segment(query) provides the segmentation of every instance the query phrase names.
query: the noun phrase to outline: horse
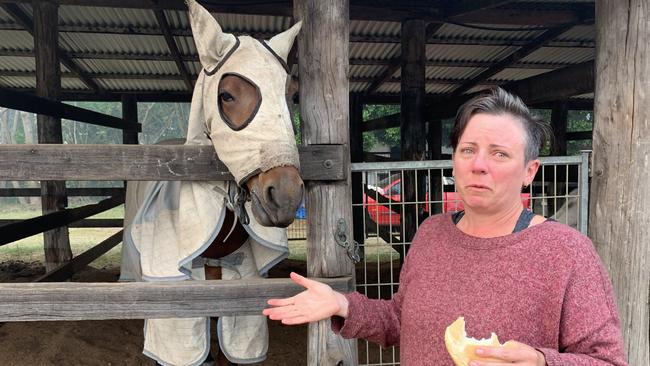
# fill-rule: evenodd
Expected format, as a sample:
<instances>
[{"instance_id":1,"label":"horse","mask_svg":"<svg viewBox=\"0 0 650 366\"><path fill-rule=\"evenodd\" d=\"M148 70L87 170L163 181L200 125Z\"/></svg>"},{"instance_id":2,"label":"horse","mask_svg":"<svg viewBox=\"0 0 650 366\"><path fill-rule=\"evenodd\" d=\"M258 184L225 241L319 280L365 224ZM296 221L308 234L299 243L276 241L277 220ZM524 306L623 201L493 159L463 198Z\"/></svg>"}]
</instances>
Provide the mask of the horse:
<instances>
[{"instance_id":1,"label":"horse","mask_svg":"<svg viewBox=\"0 0 650 366\"><path fill-rule=\"evenodd\" d=\"M286 227L292 223L303 196L304 186L299 174L299 159L287 99L287 90L293 86L286 60L301 24L297 24L267 41L224 33L214 17L194 0L187 0L190 23L202 67L193 91L186 145L211 145L233 176L234 181L203 182L185 181L143 182L128 182L126 196L121 281L160 281L214 279L232 280L242 278L263 277L270 268L288 256ZM145 339L143 353L162 365L199 365L209 358L209 317L184 319L145 319ZM268 333L265 317L258 315L220 317L217 323L221 356L234 363L251 363L265 360L268 343Z\"/></svg>"}]
</instances>

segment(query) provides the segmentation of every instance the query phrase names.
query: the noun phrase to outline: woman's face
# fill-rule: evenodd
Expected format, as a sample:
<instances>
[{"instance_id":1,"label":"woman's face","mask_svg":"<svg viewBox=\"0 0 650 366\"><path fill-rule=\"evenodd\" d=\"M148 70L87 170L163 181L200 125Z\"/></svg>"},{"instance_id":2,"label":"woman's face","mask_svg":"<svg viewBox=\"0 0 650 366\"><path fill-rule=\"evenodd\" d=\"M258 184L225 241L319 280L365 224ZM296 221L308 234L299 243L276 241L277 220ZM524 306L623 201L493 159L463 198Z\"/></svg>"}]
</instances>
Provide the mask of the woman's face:
<instances>
[{"instance_id":1,"label":"woman's face","mask_svg":"<svg viewBox=\"0 0 650 366\"><path fill-rule=\"evenodd\" d=\"M456 188L465 206L476 212L489 213L500 212L515 207L521 207L521 200L520 196L522 185L528 185L533 179L540 163L538 159L525 163L525 149L526 135L521 123L509 114L495 115L481 113L472 116L459 140L458 145L453 155L453 163Z\"/></svg>"}]
</instances>

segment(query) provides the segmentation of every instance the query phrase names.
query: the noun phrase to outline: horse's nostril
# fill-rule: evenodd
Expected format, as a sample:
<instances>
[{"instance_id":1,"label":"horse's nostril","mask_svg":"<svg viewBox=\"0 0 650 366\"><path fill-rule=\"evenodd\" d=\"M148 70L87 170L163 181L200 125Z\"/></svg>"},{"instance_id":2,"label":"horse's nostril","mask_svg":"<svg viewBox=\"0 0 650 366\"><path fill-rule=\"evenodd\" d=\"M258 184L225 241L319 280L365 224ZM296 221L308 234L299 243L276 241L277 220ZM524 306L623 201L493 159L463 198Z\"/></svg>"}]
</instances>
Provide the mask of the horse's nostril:
<instances>
[{"instance_id":1,"label":"horse's nostril","mask_svg":"<svg viewBox=\"0 0 650 366\"><path fill-rule=\"evenodd\" d=\"M275 202L275 189L273 186L269 186L266 190L266 199L269 204L277 205L277 202Z\"/></svg>"}]
</instances>

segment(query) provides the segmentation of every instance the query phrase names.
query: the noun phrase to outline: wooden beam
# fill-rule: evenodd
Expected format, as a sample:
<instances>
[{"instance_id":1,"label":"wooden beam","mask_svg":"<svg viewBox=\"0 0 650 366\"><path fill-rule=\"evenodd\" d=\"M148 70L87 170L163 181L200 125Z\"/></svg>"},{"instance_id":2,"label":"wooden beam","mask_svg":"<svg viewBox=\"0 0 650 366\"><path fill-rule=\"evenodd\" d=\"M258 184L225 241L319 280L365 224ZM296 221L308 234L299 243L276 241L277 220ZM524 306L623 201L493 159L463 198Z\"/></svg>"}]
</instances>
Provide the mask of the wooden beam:
<instances>
[{"instance_id":1,"label":"wooden beam","mask_svg":"<svg viewBox=\"0 0 650 366\"><path fill-rule=\"evenodd\" d=\"M6 180L204 180L229 180L233 177L223 163L219 161L212 146L158 145L0 145L0 175ZM299 147L301 167L301 177L305 180L318 180L329 181L345 179L346 175L344 165L347 154L342 145L313 145Z\"/></svg>"},{"instance_id":2,"label":"wooden beam","mask_svg":"<svg viewBox=\"0 0 650 366\"><path fill-rule=\"evenodd\" d=\"M452 19L457 22L472 23L524 25L557 25L577 21L587 22L594 17L594 5L588 4L588 6L562 9L539 9L523 8L519 9L514 7L490 9L456 16ZM349 19L358 20L401 21L405 19L421 18L426 21L434 21L439 22L446 21L441 7L432 6L430 1L419 1L406 6L391 1L379 2L372 0L351 0L349 8ZM292 16L292 7L291 0L270 0L262 2L258 0L241 0L234 2L230 0L210 0L201 4L209 10L216 13L250 14L278 16ZM159 0L155 1L147 0L57 0L60 5L70 5L100 7L175 10L187 11L186 6L182 1L174 0ZM0 3L30 2L26 0L0 0ZM40 2L48 0L36 0L33 2Z\"/></svg>"},{"instance_id":3,"label":"wooden beam","mask_svg":"<svg viewBox=\"0 0 650 366\"><path fill-rule=\"evenodd\" d=\"M547 30L537 37L527 45L517 50L470 80L464 83L458 88L454 90L452 94L455 96L461 95L473 87L483 82L489 78L542 47L550 40L555 38L572 28L575 24L571 24Z\"/></svg>"},{"instance_id":4,"label":"wooden beam","mask_svg":"<svg viewBox=\"0 0 650 366\"><path fill-rule=\"evenodd\" d=\"M581 140L588 140L593 139L593 131L580 131L578 132L570 132L566 133L566 140L568 141Z\"/></svg>"},{"instance_id":5,"label":"wooden beam","mask_svg":"<svg viewBox=\"0 0 650 366\"><path fill-rule=\"evenodd\" d=\"M503 88L518 95L529 105L568 98L572 96L594 92L594 60L553 71L525 79L505 84Z\"/></svg>"},{"instance_id":6,"label":"wooden beam","mask_svg":"<svg viewBox=\"0 0 650 366\"><path fill-rule=\"evenodd\" d=\"M133 130L139 132L141 131L141 125L133 121L125 121L119 118L77 107L44 98L3 88L0 88L0 106L13 109L59 118L63 118L113 128Z\"/></svg>"},{"instance_id":7,"label":"wooden beam","mask_svg":"<svg viewBox=\"0 0 650 366\"><path fill-rule=\"evenodd\" d=\"M401 98L400 119L401 141L401 161L415 161L424 160L426 147L425 135L422 131L424 126L425 92L425 62L426 58L425 43L427 28L422 20L407 20L402 22L401 29L402 41L401 86L400 90ZM402 202L408 202L403 207L401 218L403 236L399 236L404 244L411 242L414 236L418 225L418 205L411 203L424 201L424 190L417 192L416 186L423 187L419 182L415 171L405 171L401 183L402 190L401 194ZM402 263L406 255L409 246L403 245L397 247Z\"/></svg>"},{"instance_id":8,"label":"wooden beam","mask_svg":"<svg viewBox=\"0 0 650 366\"><path fill-rule=\"evenodd\" d=\"M121 101L122 107L122 120L126 122L127 121L133 121L129 123L138 123L138 106L136 97L133 95L124 94L126 95L122 95ZM123 144L138 144L138 132L134 130L130 129L122 129L122 139Z\"/></svg>"},{"instance_id":9,"label":"wooden beam","mask_svg":"<svg viewBox=\"0 0 650 366\"><path fill-rule=\"evenodd\" d=\"M650 341L650 258L649 254L650 232L647 213L650 202L650 171L647 164L650 160L650 94L648 88L650 69L650 26L647 0L618 1L614 0L596 0L597 43L595 95L592 167L589 201L589 222L588 233L611 279L611 285L615 292L617 301L607 306L618 310L624 347L629 365L650 365ZM609 289L610 281L603 279Z\"/></svg>"},{"instance_id":10,"label":"wooden beam","mask_svg":"<svg viewBox=\"0 0 650 366\"><path fill-rule=\"evenodd\" d=\"M352 212L349 140L349 88L348 73L350 21L351 3L347 0L295 0L293 8L295 19L303 22L301 36L297 37L300 87L300 106L302 141L306 144L345 144L345 159L343 163L346 176L341 180L327 185L320 182L305 182L305 200L308 217L319 217L319 220L308 220L307 239L307 271L309 276L320 277L354 276L355 270L353 261L356 254L352 231L353 221ZM330 319L309 323L307 365L355 365L358 359L356 341L335 336L331 328ZM348 246L340 245L333 239L345 236ZM328 215L322 215L326 210Z\"/></svg>"},{"instance_id":11,"label":"wooden beam","mask_svg":"<svg viewBox=\"0 0 650 366\"><path fill-rule=\"evenodd\" d=\"M61 282L68 279L99 257L107 252L118 244L122 242L123 230L119 231L97 245L83 252L68 262L46 273L32 282Z\"/></svg>"},{"instance_id":12,"label":"wooden beam","mask_svg":"<svg viewBox=\"0 0 650 366\"><path fill-rule=\"evenodd\" d=\"M553 134L551 149L551 155L556 156L563 156L567 155L567 128L568 104L565 100L555 101L552 111L551 118L551 123Z\"/></svg>"},{"instance_id":13,"label":"wooden beam","mask_svg":"<svg viewBox=\"0 0 650 366\"><path fill-rule=\"evenodd\" d=\"M163 36L159 28L155 28L132 26L93 26L71 25L59 25L59 33L104 34L151 35ZM434 36L427 39L427 44L468 45L501 46L524 46L530 42L524 39L494 38L486 39L473 36L455 37ZM400 43L400 35L386 35L352 34L350 38L350 43ZM553 47L588 48L595 48L595 40L575 40L567 39L549 41L548 46ZM117 54L93 52L84 52L70 51L65 54L71 58L114 59ZM169 54L156 55L140 53L123 54L123 59L146 60L158 60L173 61L173 56ZM237 35L246 34L255 38L270 39L275 33L270 32L241 32L225 28L224 31ZM32 52L28 50L1 50L0 55L15 55L28 56ZM0 30L23 30L24 28L18 24L0 23ZM192 30L188 29L170 29L172 35L190 37ZM182 55L183 61L198 61L198 55Z\"/></svg>"},{"instance_id":14,"label":"wooden beam","mask_svg":"<svg viewBox=\"0 0 650 366\"><path fill-rule=\"evenodd\" d=\"M20 222L0 227L0 246L5 245L24 238L63 226L68 224L108 210L124 203L124 196L122 195L106 199L98 203L71 209L66 209L46 214L42 216L24 220Z\"/></svg>"},{"instance_id":15,"label":"wooden beam","mask_svg":"<svg viewBox=\"0 0 650 366\"><path fill-rule=\"evenodd\" d=\"M76 63L66 56L63 50L58 45L58 33L56 33L56 42L51 44L56 48L60 63L66 66L70 70L79 76L81 80L87 87L96 92L100 92L101 88L90 78L86 74ZM2 8L10 15L27 31L36 39L34 21L19 7L15 4L1 4ZM34 5L36 9L40 3L48 3L47 1L41 2L37 1Z\"/></svg>"},{"instance_id":16,"label":"wooden beam","mask_svg":"<svg viewBox=\"0 0 650 366\"><path fill-rule=\"evenodd\" d=\"M448 5L444 12L445 17L452 18L462 16L468 16L473 14L480 13L486 10L491 9L513 2L513 0L455 0Z\"/></svg>"},{"instance_id":17,"label":"wooden beam","mask_svg":"<svg viewBox=\"0 0 650 366\"><path fill-rule=\"evenodd\" d=\"M168 47L173 57L177 67L180 73L183 77L187 90L191 91L194 87L193 82L188 71L187 70L172 34L170 28L163 10L154 10L155 15L158 23L161 29Z\"/></svg>"},{"instance_id":18,"label":"wooden beam","mask_svg":"<svg viewBox=\"0 0 650 366\"><path fill-rule=\"evenodd\" d=\"M59 102L61 86L60 65L58 53L58 5L51 2L33 4L33 12L34 20L30 30L34 40L36 79L36 94L44 100L54 104ZM45 268L48 270L72 258L68 228L62 225L56 225L43 233ZM61 212L68 204L65 181L44 181L40 181L41 189L41 206L43 215L55 215ZM38 115L37 122L38 144L59 144L63 143L61 120L52 116ZM19 7L8 5L10 11L22 17L27 17ZM16 233L13 230L9 236Z\"/></svg>"},{"instance_id":19,"label":"wooden beam","mask_svg":"<svg viewBox=\"0 0 650 366\"><path fill-rule=\"evenodd\" d=\"M112 196L124 193L124 188L118 187L108 187L104 188L66 188L67 196L85 196L83 197L92 196ZM40 188L0 188L0 197L41 197L41 192Z\"/></svg>"},{"instance_id":20,"label":"wooden beam","mask_svg":"<svg viewBox=\"0 0 650 366\"><path fill-rule=\"evenodd\" d=\"M389 128L400 127L401 120L400 113L396 113L391 115L380 117L372 120L366 121L361 124L361 131L366 132L381 129L385 129Z\"/></svg>"},{"instance_id":21,"label":"wooden beam","mask_svg":"<svg viewBox=\"0 0 650 366\"><path fill-rule=\"evenodd\" d=\"M244 280L222 281L218 280L167 282L99 283L64 282L60 283L0 283L0 322L31 321L61 321L158 318L211 317L238 315L259 315L267 306L266 301L271 298L282 298L294 296L305 289L287 279L252 279ZM330 286L337 291L349 292L354 289L351 277L338 278L312 278Z\"/></svg>"},{"instance_id":22,"label":"wooden beam","mask_svg":"<svg viewBox=\"0 0 650 366\"><path fill-rule=\"evenodd\" d=\"M594 10L593 5L588 4L592 6L586 6L580 9L525 9L509 8L487 9L476 12L467 13L451 17L447 20L467 24L492 24L515 25L528 26L526 25L549 26L560 26L569 23L589 24L593 22L594 14Z\"/></svg>"},{"instance_id":23,"label":"wooden beam","mask_svg":"<svg viewBox=\"0 0 650 366\"><path fill-rule=\"evenodd\" d=\"M391 60L389 66L378 76L373 80L366 90L366 95L370 95L374 93L380 86L394 75L396 71L400 69L402 65L401 62L402 58L396 58ZM442 25L442 23L430 23L426 28L424 38L427 39L437 32L437 31Z\"/></svg>"},{"instance_id":24,"label":"wooden beam","mask_svg":"<svg viewBox=\"0 0 650 366\"><path fill-rule=\"evenodd\" d=\"M71 223L67 226L70 228L102 228L123 227L123 219L82 219L82 220ZM25 220L7 219L0 219L0 226L8 225L18 223Z\"/></svg>"}]
</instances>

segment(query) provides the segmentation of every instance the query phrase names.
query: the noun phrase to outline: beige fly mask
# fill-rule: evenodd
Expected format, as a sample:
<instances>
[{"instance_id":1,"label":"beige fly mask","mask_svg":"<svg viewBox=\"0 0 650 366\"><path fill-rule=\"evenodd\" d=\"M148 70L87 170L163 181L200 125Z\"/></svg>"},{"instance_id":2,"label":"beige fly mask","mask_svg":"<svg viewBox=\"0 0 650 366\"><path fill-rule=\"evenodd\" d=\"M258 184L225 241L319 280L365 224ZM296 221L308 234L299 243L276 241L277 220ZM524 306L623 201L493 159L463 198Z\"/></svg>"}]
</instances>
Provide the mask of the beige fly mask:
<instances>
[{"instance_id":1,"label":"beige fly mask","mask_svg":"<svg viewBox=\"0 0 650 366\"><path fill-rule=\"evenodd\" d=\"M226 165L240 186L250 177L279 166L292 166L299 168L299 157L295 142L292 123L286 100L285 92L288 80L288 70L286 59L301 25L297 23L291 28L267 41L259 40L246 36L236 37L232 34L224 33L214 17L205 9L193 0L188 0L191 27L203 69L198 79L193 98L187 144L208 144L207 139L211 140L220 160ZM244 89L255 96L246 106L244 115L233 118L228 112L228 105L233 98L224 88L228 82L235 84L235 88Z\"/></svg>"}]
</instances>

